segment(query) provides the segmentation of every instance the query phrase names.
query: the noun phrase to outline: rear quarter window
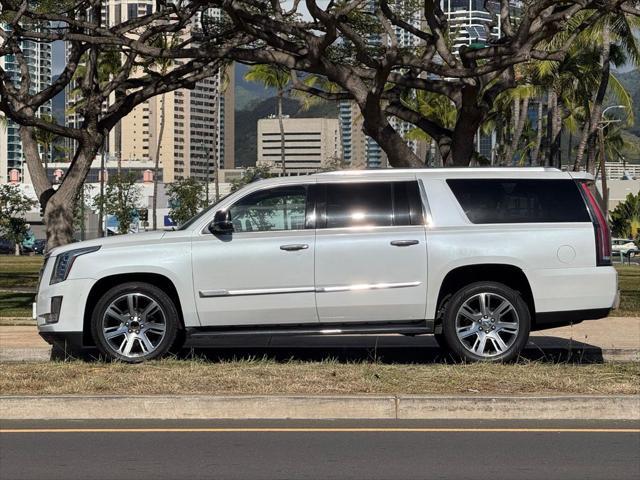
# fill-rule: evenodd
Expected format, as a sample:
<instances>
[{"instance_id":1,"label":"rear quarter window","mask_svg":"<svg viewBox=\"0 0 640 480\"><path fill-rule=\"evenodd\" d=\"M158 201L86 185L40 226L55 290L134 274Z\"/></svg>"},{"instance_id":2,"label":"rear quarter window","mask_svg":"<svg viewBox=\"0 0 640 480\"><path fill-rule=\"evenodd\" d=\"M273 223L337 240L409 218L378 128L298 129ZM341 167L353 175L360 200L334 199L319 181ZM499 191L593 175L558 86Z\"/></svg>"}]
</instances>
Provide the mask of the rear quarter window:
<instances>
[{"instance_id":1,"label":"rear quarter window","mask_svg":"<svg viewBox=\"0 0 640 480\"><path fill-rule=\"evenodd\" d=\"M447 183L470 221L475 224L528 223L591 222L588 211L577 185L573 180L502 179L448 179Z\"/></svg>"}]
</instances>

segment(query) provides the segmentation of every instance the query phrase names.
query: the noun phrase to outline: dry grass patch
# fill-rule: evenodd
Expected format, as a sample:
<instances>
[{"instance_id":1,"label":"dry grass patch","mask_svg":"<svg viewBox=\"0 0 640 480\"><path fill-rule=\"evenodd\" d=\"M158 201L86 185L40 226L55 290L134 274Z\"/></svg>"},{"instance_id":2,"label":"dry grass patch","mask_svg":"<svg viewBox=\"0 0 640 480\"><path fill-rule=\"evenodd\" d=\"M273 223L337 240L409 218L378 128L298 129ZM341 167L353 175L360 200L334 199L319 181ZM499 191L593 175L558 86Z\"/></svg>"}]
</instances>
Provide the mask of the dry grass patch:
<instances>
[{"instance_id":1,"label":"dry grass patch","mask_svg":"<svg viewBox=\"0 0 640 480\"><path fill-rule=\"evenodd\" d=\"M0 392L4 395L109 394L385 394L640 394L640 365L636 363L599 364L583 365L533 362L513 365L496 365L480 364L458 365L435 364L421 365L365 363L309 362L294 361L281 363L267 360L220 362L164 360L138 365L72 362L0 364Z\"/></svg>"}]
</instances>

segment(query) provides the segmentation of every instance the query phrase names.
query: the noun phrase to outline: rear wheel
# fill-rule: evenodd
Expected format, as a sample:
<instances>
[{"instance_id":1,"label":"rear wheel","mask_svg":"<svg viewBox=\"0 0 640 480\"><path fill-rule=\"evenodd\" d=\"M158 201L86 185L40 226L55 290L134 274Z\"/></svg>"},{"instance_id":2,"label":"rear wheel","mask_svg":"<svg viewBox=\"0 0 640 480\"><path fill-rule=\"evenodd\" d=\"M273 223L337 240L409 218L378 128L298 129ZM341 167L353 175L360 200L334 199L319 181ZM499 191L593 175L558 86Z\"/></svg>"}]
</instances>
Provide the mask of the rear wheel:
<instances>
[{"instance_id":1,"label":"rear wheel","mask_svg":"<svg viewBox=\"0 0 640 480\"><path fill-rule=\"evenodd\" d=\"M137 282L131 282L114 287L105 293L97 303L92 316L92 334L99 351L109 358L131 363L136 363L160 357L166 353L175 343L178 327L178 313L170 297L163 291L153 285Z\"/></svg>"},{"instance_id":2,"label":"rear wheel","mask_svg":"<svg viewBox=\"0 0 640 480\"><path fill-rule=\"evenodd\" d=\"M495 282L478 282L467 286L456 292L446 306L443 321L443 332L448 346L457 357L464 361L481 361L500 362L511 361L517 357L526 344L529 335L531 322L529 309L519 293L503 284Z\"/></svg>"}]
</instances>

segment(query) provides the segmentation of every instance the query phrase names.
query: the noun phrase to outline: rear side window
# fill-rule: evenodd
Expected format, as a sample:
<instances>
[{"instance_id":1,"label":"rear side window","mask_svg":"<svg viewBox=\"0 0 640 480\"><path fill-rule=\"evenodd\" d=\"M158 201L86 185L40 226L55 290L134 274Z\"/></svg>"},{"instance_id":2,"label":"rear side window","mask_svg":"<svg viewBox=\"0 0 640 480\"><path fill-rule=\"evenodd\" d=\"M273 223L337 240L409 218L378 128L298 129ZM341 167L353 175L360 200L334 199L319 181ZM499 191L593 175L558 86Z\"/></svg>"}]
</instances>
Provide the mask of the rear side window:
<instances>
[{"instance_id":1,"label":"rear side window","mask_svg":"<svg viewBox=\"0 0 640 480\"><path fill-rule=\"evenodd\" d=\"M471 223L480 224L515 223L591 222L585 203L574 180L500 179L449 179L447 182Z\"/></svg>"},{"instance_id":2,"label":"rear side window","mask_svg":"<svg viewBox=\"0 0 640 480\"><path fill-rule=\"evenodd\" d=\"M418 225L423 223L422 207L417 182L413 181L403 182L338 183L319 185L325 191L320 196L320 211L325 210L318 224L318 228L339 228L365 226L387 226Z\"/></svg>"}]
</instances>

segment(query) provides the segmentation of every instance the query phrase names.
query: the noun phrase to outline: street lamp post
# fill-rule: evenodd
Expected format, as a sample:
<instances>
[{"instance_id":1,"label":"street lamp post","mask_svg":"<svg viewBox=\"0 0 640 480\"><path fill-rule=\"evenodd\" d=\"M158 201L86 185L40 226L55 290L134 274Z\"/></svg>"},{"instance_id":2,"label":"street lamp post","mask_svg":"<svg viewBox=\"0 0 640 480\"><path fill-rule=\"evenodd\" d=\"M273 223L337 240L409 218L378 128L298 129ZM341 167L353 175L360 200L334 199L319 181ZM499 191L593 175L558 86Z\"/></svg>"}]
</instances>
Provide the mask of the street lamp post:
<instances>
[{"instance_id":1,"label":"street lamp post","mask_svg":"<svg viewBox=\"0 0 640 480\"><path fill-rule=\"evenodd\" d=\"M201 149L203 150L205 158L206 173L205 176L205 187L206 205L209 205L209 184L210 166L208 150L204 144L204 140L201 140L200 145L201 143Z\"/></svg>"},{"instance_id":2,"label":"street lamp post","mask_svg":"<svg viewBox=\"0 0 640 480\"><path fill-rule=\"evenodd\" d=\"M607 182L606 162L605 153L604 127L611 123L619 122L620 120L616 119L606 120L605 117L606 112L611 109L626 109L626 106L622 105L613 105L604 109L601 115L601 120L599 121L598 130L600 153L600 170L602 190L602 207L606 218L608 218L608 204L609 198Z\"/></svg>"}]
</instances>

